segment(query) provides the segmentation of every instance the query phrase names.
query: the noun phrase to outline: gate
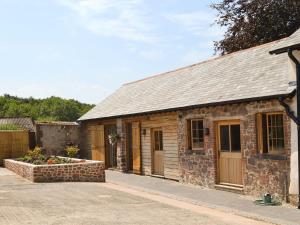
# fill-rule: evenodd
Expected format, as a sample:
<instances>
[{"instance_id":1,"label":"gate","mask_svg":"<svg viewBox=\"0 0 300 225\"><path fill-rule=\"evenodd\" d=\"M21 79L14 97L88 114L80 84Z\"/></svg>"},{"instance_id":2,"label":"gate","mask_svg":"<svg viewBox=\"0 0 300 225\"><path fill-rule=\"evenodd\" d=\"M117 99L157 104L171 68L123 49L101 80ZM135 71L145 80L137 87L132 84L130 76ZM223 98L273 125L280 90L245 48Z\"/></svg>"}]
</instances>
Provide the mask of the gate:
<instances>
[{"instance_id":1,"label":"gate","mask_svg":"<svg viewBox=\"0 0 300 225\"><path fill-rule=\"evenodd\" d=\"M29 132L27 131L0 131L0 165L4 164L3 163L3 159L13 158L17 158L23 156L29 149Z\"/></svg>"}]
</instances>

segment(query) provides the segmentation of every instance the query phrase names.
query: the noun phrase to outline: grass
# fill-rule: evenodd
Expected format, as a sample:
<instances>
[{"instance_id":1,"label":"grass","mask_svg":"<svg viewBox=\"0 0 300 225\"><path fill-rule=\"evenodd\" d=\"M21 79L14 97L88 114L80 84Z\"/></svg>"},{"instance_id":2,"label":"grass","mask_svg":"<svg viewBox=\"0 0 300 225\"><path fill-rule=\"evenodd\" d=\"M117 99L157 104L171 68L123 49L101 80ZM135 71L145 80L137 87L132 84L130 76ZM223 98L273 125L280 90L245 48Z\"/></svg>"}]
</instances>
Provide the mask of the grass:
<instances>
[{"instance_id":1,"label":"grass","mask_svg":"<svg viewBox=\"0 0 300 225\"><path fill-rule=\"evenodd\" d=\"M14 130L18 131L16 130L20 130L22 129L18 126L14 124L0 124L0 131L9 131Z\"/></svg>"}]
</instances>

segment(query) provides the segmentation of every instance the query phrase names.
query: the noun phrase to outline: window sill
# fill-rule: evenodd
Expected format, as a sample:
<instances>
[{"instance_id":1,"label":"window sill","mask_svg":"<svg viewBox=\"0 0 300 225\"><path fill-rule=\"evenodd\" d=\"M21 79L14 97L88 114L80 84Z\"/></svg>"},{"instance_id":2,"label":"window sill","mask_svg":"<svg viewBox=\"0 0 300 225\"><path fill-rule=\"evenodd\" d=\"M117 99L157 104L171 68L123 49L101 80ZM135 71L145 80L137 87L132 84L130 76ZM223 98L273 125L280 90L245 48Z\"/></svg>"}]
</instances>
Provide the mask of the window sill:
<instances>
[{"instance_id":1,"label":"window sill","mask_svg":"<svg viewBox=\"0 0 300 225\"><path fill-rule=\"evenodd\" d=\"M187 154L192 155L206 155L205 150L203 149L196 150L188 149L186 151Z\"/></svg>"},{"instance_id":2,"label":"window sill","mask_svg":"<svg viewBox=\"0 0 300 225\"><path fill-rule=\"evenodd\" d=\"M271 154L265 153L261 154L262 153L258 154L257 153L257 158L259 159L263 159L278 160L287 160L287 156L282 154Z\"/></svg>"}]
</instances>

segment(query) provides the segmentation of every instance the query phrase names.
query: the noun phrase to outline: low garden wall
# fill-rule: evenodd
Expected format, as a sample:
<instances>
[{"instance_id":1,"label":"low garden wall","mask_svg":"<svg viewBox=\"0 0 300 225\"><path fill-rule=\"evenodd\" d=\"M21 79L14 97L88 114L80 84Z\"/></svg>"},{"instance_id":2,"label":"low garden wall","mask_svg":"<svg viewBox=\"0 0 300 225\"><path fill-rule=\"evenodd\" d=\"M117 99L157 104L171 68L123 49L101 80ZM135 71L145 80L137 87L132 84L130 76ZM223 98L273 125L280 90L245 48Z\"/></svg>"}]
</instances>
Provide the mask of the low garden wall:
<instances>
[{"instance_id":1,"label":"low garden wall","mask_svg":"<svg viewBox=\"0 0 300 225\"><path fill-rule=\"evenodd\" d=\"M4 159L4 165L7 169L12 171L21 176L33 182L105 182L105 167L104 162L100 161L95 161L87 160L84 162L79 162L79 159L73 159L78 162L66 164L37 165L22 162L11 159Z\"/></svg>"}]
</instances>

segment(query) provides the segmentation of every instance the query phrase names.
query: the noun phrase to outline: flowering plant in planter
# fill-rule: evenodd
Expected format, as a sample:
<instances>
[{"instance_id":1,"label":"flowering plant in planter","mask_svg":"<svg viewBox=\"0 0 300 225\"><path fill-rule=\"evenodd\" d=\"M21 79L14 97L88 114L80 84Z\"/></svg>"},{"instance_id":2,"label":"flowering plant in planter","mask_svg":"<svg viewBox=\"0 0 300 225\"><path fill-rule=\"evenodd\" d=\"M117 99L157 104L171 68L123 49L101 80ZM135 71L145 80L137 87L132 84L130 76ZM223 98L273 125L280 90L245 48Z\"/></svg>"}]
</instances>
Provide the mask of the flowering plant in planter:
<instances>
[{"instance_id":1,"label":"flowering plant in planter","mask_svg":"<svg viewBox=\"0 0 300 225\"><path fill-rule=\"evenodd\" d=\"M72 159L70 158L65 158L53 156L47 156L44 154L43 153L42 148L41 148L37 146L32 150L29 150L24 156L16 159L18 161L19 161L32 164L35 165L55 164L76 163L80 161L72 161ZM71 153L76 152L77 149L75 148Z\"/></svg>"},{"instance_id":2,"label":"flowering plant in planter","mask_svg":"<svg viewBox=\"0 0 300 225\"><path fill-rule=\"evenodd\" d=\"M68 156L68 157L73 158L75 158L77 155L80 149L79 150L78 146L67 146L65 150Z\"/></svg>"},{"instance_id":3,"label":"flowering plant in planter","mask_svg":"<svg viewBox=\"0 0 300 225\"><path fill-rule=\"evenodd\" d=\"M114 132L115 133L112 133L108 135L109 142L111 145L115 145L118 141L120 139L120 135L119 134Z\"/></svg>"}]
</instances>

